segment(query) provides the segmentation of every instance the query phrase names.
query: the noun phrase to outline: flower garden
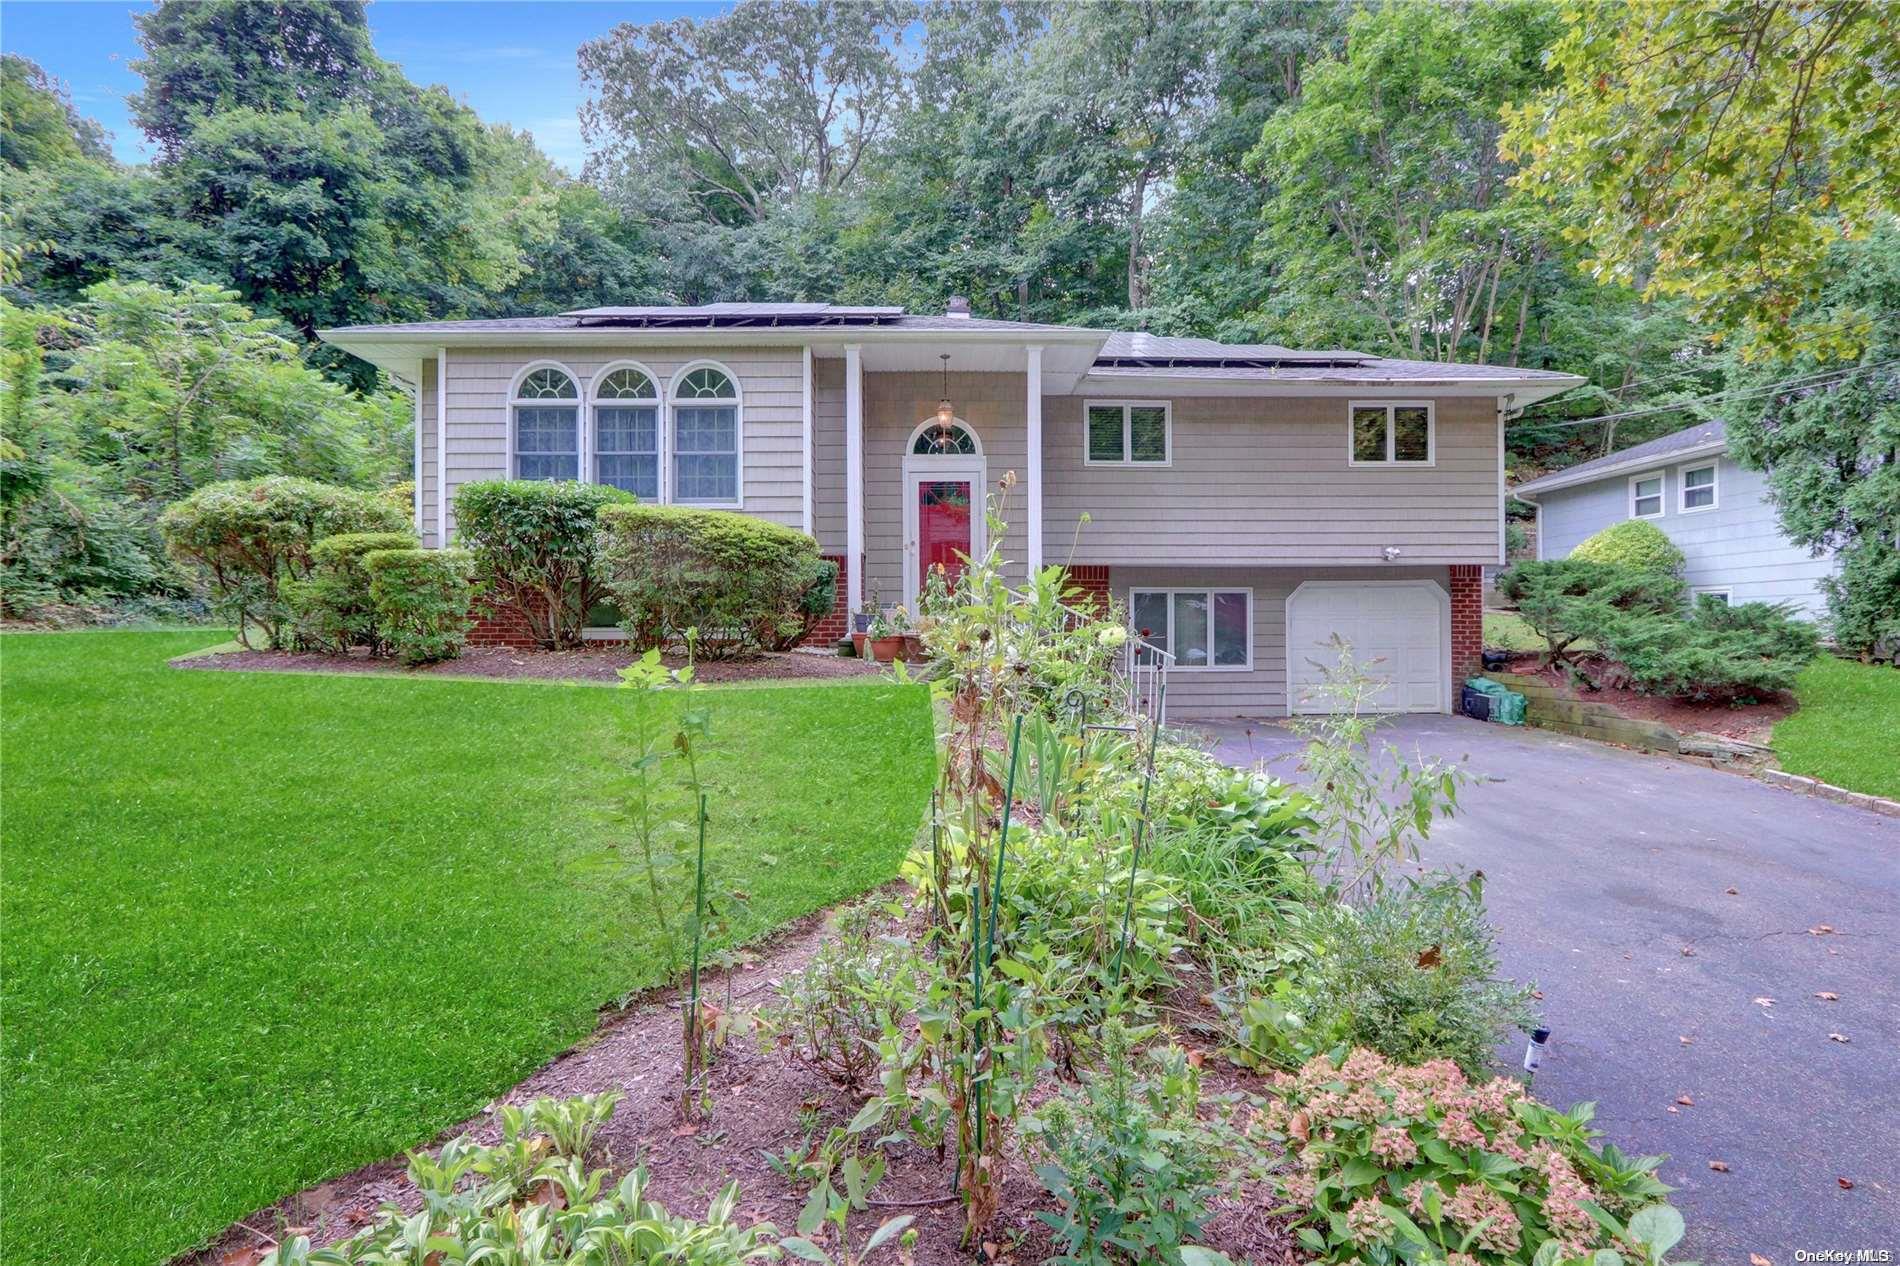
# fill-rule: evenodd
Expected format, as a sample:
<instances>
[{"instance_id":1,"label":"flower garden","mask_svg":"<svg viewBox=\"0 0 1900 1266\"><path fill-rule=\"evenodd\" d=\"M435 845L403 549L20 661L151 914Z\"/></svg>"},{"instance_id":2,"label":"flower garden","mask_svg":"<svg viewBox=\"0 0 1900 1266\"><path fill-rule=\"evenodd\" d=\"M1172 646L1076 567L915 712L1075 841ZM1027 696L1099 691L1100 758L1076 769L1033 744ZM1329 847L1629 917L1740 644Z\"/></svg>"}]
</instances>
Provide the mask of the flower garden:
<instances>
[{"instance_id":1,"label":"flower garden","mask_svg":"<svg viewBox=\"0 0 1900 1266\"><path fill-rule=\"evenodd\" d=\"M1072 608L1058 567L1013 590L1001 581L999 517L989 555L929 593L918 618L938 725L938 783L898 889L837 910L825 931L733 995L734 964L706 952L743 877L706 866L707 803L697 764L718 742L715 701L653 653L626 671L623 875L627 900L664 933L680 987L652 1001L637 1078L577 1052L568 1095L513 1095L443 1146L415 1153L388 1209L351 1234L281 1227L266 1263L893 1261L1520 1263L1660 1263L1684 1230L1650 1159L1625 1156L1589 1129L1589 1107L1559 1112L1493 1064L1512 1031L1534 1027L1529 987L1500 979L1478 878L1419 871L1416 845L1459 801L1459 770L1376 752L1365 679L1343 647L1331 685L1338 710L1309 729L1310 792L1225 766L1130 703L1119 669L1127 637L1119 612Z\"/></svg>"}]
</instances>

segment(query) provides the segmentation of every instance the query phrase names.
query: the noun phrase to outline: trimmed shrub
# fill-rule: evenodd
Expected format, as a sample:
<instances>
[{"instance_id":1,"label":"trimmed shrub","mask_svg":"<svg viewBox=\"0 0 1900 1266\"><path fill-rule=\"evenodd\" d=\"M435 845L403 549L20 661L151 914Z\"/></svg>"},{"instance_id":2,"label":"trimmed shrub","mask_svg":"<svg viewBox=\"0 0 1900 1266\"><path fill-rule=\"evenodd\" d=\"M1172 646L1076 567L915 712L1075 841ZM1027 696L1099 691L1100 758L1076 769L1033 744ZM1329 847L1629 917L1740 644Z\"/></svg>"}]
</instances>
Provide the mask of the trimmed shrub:
<instances>
[{"instance_id":1,"label":"trimmed shrub","mask_svg":"<svg viewBox=\"0 0 1900 1266\"><path fill-rule=\"evenodd\" d=\"M1520 615L1548 645L1546 663L1569 662L1577 641L1602 639L1617 618L1633 612L1668 616L1680 613L1685 587L1680 580L1664 572L1572 558L1556 561L1519 563L1498 576L1497 590L1516 605Z\"/></svg>"},{"instance_id":2,"label":"trimmed shrub","mask_svg":"<svg viewBox=\"0 0 1900 1266\"><path fill-rule=\"evenodd\" d=\"M285 581L282 588L290 619L292 639L301 648L340 653L354 646L367 646L375 654L383 648L370 591L370 578L362 563L363 556L374 551L413 549L419 544L410 532L377 533L349 533L323 538L312 547L313 571L308 579Z\"/></svg>"},{"instance_id":3,"label":"trimmed shrub","mask_svg":"<svg viewBox=\"0 0 1900 1266\"><path fill-rule=\"evenodd\" d=\"M1681 575L1686 560L1681 550L1653 523L1641 520L1627 520L1602 529L1579 544L1571 552L1570 557L1581 561L1604 563Z\"/></svg>"},{"instance_id":4,"label":"trimmed shrub","mask_svg":"<svg viewBox=\"0 0 1900 1266\"><path fill-rule=\"evenodd\" d=\"M565 481L509 480L462 484L454 498L458 542L469 551L483 604L521 615L537 643L552 650L580 646L588 614L603 599L606 586L597 560L598 514L606 506L634 504L634 495L609 486Z\"/></svg>"},{"instance_id":5,"label":"trimmed shrub","mask_svg":"<svg viewBox=\"0 0 1900 1266\"><path fill-rule=\"evenodd\" d=\"M695 653L710 660L787 647L806 634L832 603L837 569L818 557L815 539L794 529L734 512L648 505L613 505L601 510L602 554L610 590L636 651L683 641L689 629L695 630Z\"/></svg>"},{"instance_id":6,"label":"trimmed shrub","mask_svg":"<svg viewBox=\"0 0 1900 1266\"><path fill-rule=\"evenodd\" d=\"M281 586L285 581L306 579L313 567L312 550L318 540L343 533L402 531L408 517L378 494L283 476L208 484L164 511L159 527L172 557L202 569L209 580L215 610L235 624L240 640L250 647L252 628L260 630L271 649L287 644L290 628Z\"/></svg>"},{"instance_id":7,"label":"trimmed shrub","mask_svg":"<svg viewBox=\"0 0 1900 1266\"><path fill-rule=\"evenodd\" d=\"M454 658L462 652L471 623L469 612L472 593L470 583L471 559L465 551L455 550L396 549L370 552L362 556L362 566L368 573L379 638L405 663L413 665Z\"/></svg>"},{"instance_id":8,"label":"trimmed shrub","mask_svg":"<svg viewBox=\"0 0 1900 1266\"><path fill-rule=\"evenodd\" d=\"M1751 603L1732 606L1704 596L1688 618L1626 614L1610 622L1601 637L1604 652L1613 662L1610 676L1642 692L1691 701L1735 704L1758 701L1792 688L1795 678L1820 651L1815 628L1778 604Z\"/></svg>"}]
</instances>

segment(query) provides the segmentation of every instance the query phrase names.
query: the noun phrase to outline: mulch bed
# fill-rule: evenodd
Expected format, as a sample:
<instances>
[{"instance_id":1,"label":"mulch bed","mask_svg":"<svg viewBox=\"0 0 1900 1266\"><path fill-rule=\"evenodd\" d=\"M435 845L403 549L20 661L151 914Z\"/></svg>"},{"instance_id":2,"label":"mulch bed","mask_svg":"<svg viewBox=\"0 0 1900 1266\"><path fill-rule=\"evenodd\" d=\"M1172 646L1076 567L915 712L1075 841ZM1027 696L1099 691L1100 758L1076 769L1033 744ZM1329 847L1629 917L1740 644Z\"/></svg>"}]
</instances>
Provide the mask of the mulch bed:
<instances>
[{"instance_id":1,"label":"mulch bed","mask_svg":"<svg viewBox=\"0 0 1900 1266\"><path fill-rule=\"evenodd\" d=\"M1541 656L1534 653L1516 656L1499 675L1508 686L1508 675L1529 675L1566 690L1582 701L1608 704L1625 717L1660 722L1681 734L1704 733L1766 745L1775 724L1794 712L1798 705L1792 692L1781 692L1772 701L1740 706L1715 703L1694 703L1645 695L1629 689L1607 686L1594 691L1572 685L1561 668L1540 669ZM1594 679L1600 666L1586 659L1584 665Z\"/></svg>"},{"instance_id":2,"label":"mulch bed","mask_svg":"<svg viewBox=\"0 0 1900 1266\"><path fill-rule=\"evenodd\" d=\"M710 1107L697 1122L685 1123L680 1111L680 1000L674 989L655 990L625 1009L609 1012L591 1037L431 1144L465 1133L487 1144L500 1139L496 1106L615 1089L626 1095L602 1131L595 1161L620 1174L643 1162L651 1173L650 1195L676 1214L698 1216L726 1182L740 1183L739 1222L770 1220L783 1235L792 1235L806 1194L770 1168L765 1153L780 1153L803 1138L800 1111L817 1111L818 1133L851 1120L862 1101L778 1046L758 1042L749 1015L771 998L775 984L810 961L828 929L829 915L817 915L790 925L728 974L702 976L702 996L729 1010L733 1031L708 1072ZM369 1226L385 1203L413 1213L422 1203L405 1178L406 1159L396 1156L318 1185L236 1222L207 1249L179 1258L175 1266L250 1266L293 1227L319 1245L333 1243ZM963 1208L951 1195L953 1157L901 1142L886 1148L887 1172L869 1197L874 1207L851 1220L856 1243L887 1217L913 1213L919 1237L912 1266L962 1266L974 1258L960 1243ZM1240 1262L1284 1266L1305 1260L1284 1220L1266 1213L1274 1204L1264 1190L1250 1189L1219 1204L1205 1241ZM1009 1162L1001 1207L986 1236L998 1263L1036 1263L1053 1254L1049 1232L1033 1215L1054 1205L1018 1154ZM1211 1014L1197 990L1183 988L1165 1006L1182 1045L1206 1050L1203 1087L1206 1096L1260 1087L1258 1079L1216 1057Z\"/></svg>"},{"instance_id":3,"label":"mulch bed","mask_svg":"<svg viewBox=\"0 0 1900 1266\"><path fill-rule=\"evenodd\" d=\"M358 650L346 655L260 650L242 650L182 657L173 661L175 667L227 671L367 673L618 684L618 671L638 657L621 643L602 643L573 651L526 650L506 647L469 647L456 659L414 668ZM764 653L753 659L726 661L701 661L695 665L694 679L703 683L840 678L878 676L883 667L870 661L817 652ZM685 664L682 656L665 656L669 668Z\"/></svg>"}]
</instances>

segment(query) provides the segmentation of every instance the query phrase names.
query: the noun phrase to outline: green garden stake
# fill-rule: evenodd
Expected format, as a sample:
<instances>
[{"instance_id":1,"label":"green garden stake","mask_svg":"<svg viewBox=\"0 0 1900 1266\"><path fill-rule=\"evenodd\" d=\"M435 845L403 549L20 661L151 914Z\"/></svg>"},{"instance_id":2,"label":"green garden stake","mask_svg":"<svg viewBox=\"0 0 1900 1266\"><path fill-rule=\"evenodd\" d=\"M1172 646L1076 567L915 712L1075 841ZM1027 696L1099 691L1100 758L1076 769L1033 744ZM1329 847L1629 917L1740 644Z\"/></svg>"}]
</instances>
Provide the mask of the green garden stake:
<instances>
[{"instance_id":1,"label":"green garden stake","mask_svg":"<svg viewBox=\"0 0 1900 1266\"><path fill-rule=\"evenodd\" d=\"M1151 739L1143 785L1134 846L1131 854L1129 879L1121 941L1117 949L1112 972L1112 985L1118 986L1121 978L1123 961L1130 941L1132 928L1132 909L1135 893L1135 881L1145 836L1148 814L1149 797L1154 775L1160 718L1164 711L1166 684L1165 679L1160 686L1151 726Z\"/></svg>"},{"instance_id":2,"label":"green garden stake","mask_svg":"<svg viewBox=\"0 0 1900 1266\"><path fill-rule=\"evenodd\" d=\"M986 969L993 960L993 945L1000 904L1003 874L1013 803L1013 789L1018 765L1022 720L1020 713L1014 720L999 837L984 961Z\"/></svg>"},{"instance_id":3,"label":"green garden stake","mask_svg":"<svg viewBox=\"0 0 1900 1266\"><path fill-rule=\"evenodd\" d=\"M692 962L690 975L689 1008L686 1028L690 1041L686 1064L688 1083L686 1093L690 1099L692 1078L697 1067L702 1038L700 1031L699 987L704 901L704 852L707 816L706 809L707 797L701 792L698 805L698 834Z\"/></svg>"},{"instance_id":4,"label":"green garden stake","mask_svg":"<svg viewBox=\"0 0 1900 1266\"><path fill-rule=\"evenodd\" d=\"M973 921L972 957L973 1007L981 1008L983 989L983 963L977 947L984 927L981 912L981 884L973 882L971 889L971 908ZM984 1144L985 1118L982 1083L977 1079L977 1057L974 1048L971 1054L971 1100L975 1113L977 1156L982 1157ZM975 1031L975 1047L980 1050L984 1041L984 1020L978 1019Z\"/></svg>"}]
</instances>

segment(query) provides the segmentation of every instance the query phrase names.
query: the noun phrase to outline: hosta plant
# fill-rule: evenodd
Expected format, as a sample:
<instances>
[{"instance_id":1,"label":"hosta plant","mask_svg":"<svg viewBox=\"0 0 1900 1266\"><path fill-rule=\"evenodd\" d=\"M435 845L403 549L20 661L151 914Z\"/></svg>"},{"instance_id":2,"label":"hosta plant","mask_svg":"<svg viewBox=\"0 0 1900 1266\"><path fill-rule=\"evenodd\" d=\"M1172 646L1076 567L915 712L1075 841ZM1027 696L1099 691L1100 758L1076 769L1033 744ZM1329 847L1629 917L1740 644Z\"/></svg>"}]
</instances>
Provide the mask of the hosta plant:
<instances>
[{"instance_id":1,"label":"hosta plant","mask_svg":"<svg viewBox=\"0 0 1900 1266\"><path fill-rule=\"evenodd\" d=\"M1593 1104L1562 1112L1536 1101L1510 1078L1473 1083L1448 1059L1407 1067L1361 1047L1342 1057L1316 1056L1295 1073L1276 1074L1258 1127L1288 1150L1289 1162L1271 1178L1293 1217L1303 1246L1322 1263L1448 1262L1454 1266L1548 1266L1583 1261L1599 1266L1631 1262L1656 1264L1681 1235L1681 1217L1662 1199L1669 1190L1653 1173L1662 1158L1628 1158L1588 1128Z\"/></svg>"}]
</instances>

